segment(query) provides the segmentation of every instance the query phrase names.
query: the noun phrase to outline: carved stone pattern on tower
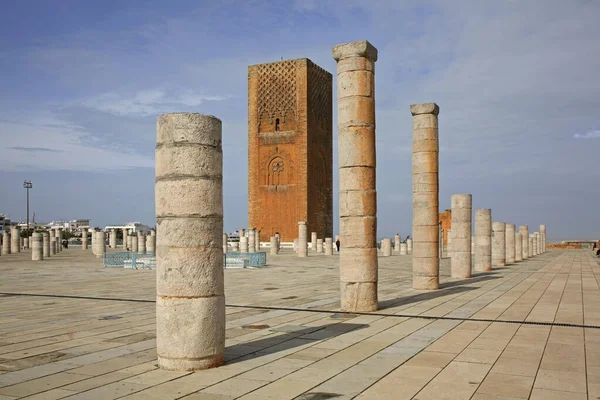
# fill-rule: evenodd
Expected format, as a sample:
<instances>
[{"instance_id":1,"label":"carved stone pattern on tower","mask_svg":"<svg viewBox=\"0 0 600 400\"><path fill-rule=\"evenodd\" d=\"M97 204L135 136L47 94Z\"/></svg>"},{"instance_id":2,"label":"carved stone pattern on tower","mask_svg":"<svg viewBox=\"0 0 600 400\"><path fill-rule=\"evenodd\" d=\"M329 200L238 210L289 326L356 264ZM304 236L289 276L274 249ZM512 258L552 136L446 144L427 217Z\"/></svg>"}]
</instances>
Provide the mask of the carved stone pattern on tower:
<instances>
[{"instance_id":1,"label":"carved stone pattern on tower","mask_svg":"<svg viewBox=\"0 0 600 400\"><path fill-rule=\"evenodd\" d=\"M309 92L310 100L310 111L316 118L318 122L330 127L332 123L331 118L331 98L332 100L331 94L330 75L327 71L316 65L312 65L312 79L310 83L310 88Z\"/></svg>"},{"instance_id":2,"label":"carved stone pattern on tower","mask_svg":"<svg viewBox=\"0 0 600 400\"><path fill-rule=\"evenodd\" d=\"M285 119L288 112L296 113L296 63L293 61L287 61L260 65L258 73L259 77L258 112L259 120L269 120L272 125L276 116Z\"/></svg>"}]
</instances>

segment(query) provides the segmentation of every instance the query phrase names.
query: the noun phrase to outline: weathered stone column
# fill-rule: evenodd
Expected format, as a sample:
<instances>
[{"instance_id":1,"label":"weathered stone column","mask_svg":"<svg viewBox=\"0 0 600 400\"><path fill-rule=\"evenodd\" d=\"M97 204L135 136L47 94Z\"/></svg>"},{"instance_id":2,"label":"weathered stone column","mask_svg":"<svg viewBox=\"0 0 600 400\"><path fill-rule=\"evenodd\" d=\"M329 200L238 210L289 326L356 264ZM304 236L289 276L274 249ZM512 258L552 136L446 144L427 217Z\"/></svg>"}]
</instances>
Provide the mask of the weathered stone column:
<instances>
[{"instance_id":1,"label":"weathered stone column","mask_svg":"<svg viewBox=\"0 0 600 400\"><path fill-rule=\"evenodd\" d=\"M43 260L43 240L42 233L38 232L34 232L32 236L32 242L31 246L32 250L32 260L34 261L38 261Z\"/></svg>"},{"instance_id":2,"label":"weathered stone column","mask_svg":"<svg viewBox=\"0 0 600 400\"><path fill-rule=\"evenodd\" d=\"M340 232L340 273L341 307L343 311L355 311L366 312L378 310L377 286L378 278L377 240L376 152L375 139L375 81L374 68L377 57L377 49L366 40L338 45L333 48L333 57L337 63L338 105L338 144Z\"/></svg>"},{"instance_id":3,"label":"weathered stone column","mask_svg":"<svg viewBox=\"0 0 600 400\"><path fill-rule=\"evenodd\" d=\"M239 252L240 250L240 242L231 242L232 252Z\"/></svg>"},{"instance_id":4,"label":"weathered stone column","mask_svg":"<svg viewBox=\"0 0 600 400\"><path fill-rule=\"evenodd\" d=\"M333 242L332 238L325 238L325 255L333 255Z\"/></svg>"},{"instance_id":5,"label":"weathered stone column","mask_svg":"<svg viewBox=\"0 0 600 400\"><path fill-rule=\"evenodd\" d=\"M9 232L5 231L3 233L2 250L2 254L5 255L11 254L11 238Z\"/></svg>"},{"instance_id":6,"label":"weathered stone column","mask_svg":"<svg viewBox=\"0 0 600 400\"><path fill-rule=\"evenodd\" d=\"M240 248L240 252L244 253L248 253L249 249L248 237L244 236L242 236L241 235L239 244Z\"/></svg>"},{"instance_id":7,"label":"weathered stone column","mask_svg":"<svg viewBox=\"0 0 600 400\"><path fill-rule=\"evenodd\" d=\"M106 251L105 234L103 231L98 231L100 232L96 232L96 241L95 239L96 250L95 254L96 258L103 258L104 255Z\"/></svg>"},{"instance_id":8,"label":"weathered stone column","mask_svg":"<svg viewBox=\"0 0 600 400\"><path fill-rule=\"evenodd\" d=\"M89 229L91 244L90 242L92 249L93 254L95 252L95 248L94 246L96 239L96 233L95 229L91 228Z\"/></svg>"},{"instance_id":9,"label":"weathered stone column","mask_svg":"<svg viewBox=\"0 0 600 400\"><path fill-rule=\"evenodd\" d=\"M253 228L249 229L248 230L248 251L251 252L255 252L255 237L256 239L255 233L255 229Z\"/></svg>"},{"instance_id":10,"label":"weathered stone column","mask_svg":"<svg viewBox=\"0 0 600 400\"><path fill-rule=\"evenodd\" d=\"M58 245L57 249L57 253L62 251L62 230L59 228L57 228L55 232L55 237L57 240Z\"/></svg>"},{"instance_id":11,"label":"weathered stone column","mask_svg":"<svg viewBox=\"0 0 600 400\"><path fill-rule=\"evenodd\" d=\"M122 247L124 252L127 248L127 241L128 231L126 228L122 228Z\"/></svg>"},{"instance_id":12,"label":"weathered stone column","mask_svg":"<svg viewBox=\"0 0 600 400\"><path fill-rule=\"evenodd\" d=\"M528 257L531 258L533 257L533 240L532 236L529 236L528 241Z\"/></svg>"},{"instance_id":13,"label":"weathered stone column","mask_svg":"<svg viewBox=\"0 0 600 400\"><path fill-rule=\"evenodd\" d=\"M408 253L407 243L401 243L400 246L400 255L407 255Z\"/></svg>"},{"instance_id":14,"label":"weathered stone column","mask_svg":"<svg viewBox=\"0 0 600 400\"><path fill-rule=\"evenodd\" d=\"M255 252L260 252L260 230L256 229L255 230Z\"/></svg>"},{"instance_id":15,"label":"weathered stone column","mask_svg":"<svg viewBox=\"0 0 600 400\"><path fill-rule=\"evenodd\" d=\"M159 367L170 370L196 370L216 367L224 363L225 335L225 308L222 235L223 231L222 147L221 120L207 115L181 113L161 115L158 119L156 162L157 267L157 350Z\"/></svg>"},{"instance_id":16,"label":"weathered stone column","mask_svg":"<svg viewBox=\"0 0 600 400\"><path fill-rule=\"evenodd\" d=\"M413 288L420 290L430 290L439 288L439 260L442 256L440 249L439 227L438 215L439 211L438 157L439 153L438 130L438 121L439 107L436 103L411 104L411 113L413 117L412 161L413 211L413 225L412 229L414 242L413 261Z\"/></svg>"},{"instance_id":17,"label":"weathered stone column","mask_svg":"<svg viewBox=\"0 0 600 400\"><path fill-rule=\"evenodd\" d=\"M19 247L22 251L24 248L24 238L20 236L19 239Z\"/></svg>"},{"instance_id":18,"label":"weathered stone column","mask_svg":"<svg viewBox=\"0 0 600 400\"><path fill-rule=\"evenodd\" d=\"M315 232L311 232L311 251L316 252L317 250L317 233Z\"/></svg>"},{"instance_id":19,"label":"weathered stone column","mask_svg":"<svg viewBox=\"0 0 600 400\"><path fill-rule=\"evenodd\" d=\"M506 264L511 264L515 263L515 224L506 224L505 230L506 242L505 250L506 256Z\"/></svg>"},{"instance_id":20,"label":"weathered stone column","mask_svg":"<svg viewBox=\"0 0 600 400\"><path fill-rule=\"evenodd\" d=\"M18 253L21 251L20 246L20 229L17 227L12 227L11 230L11 253Z\"/></svg>"},{"instance_id":21,"label":"weathered stone column","mask_svg":"<svg viewBox=\"0 0 600 400\"><path fill-rule=\"evenodd\" d=\"M139 250L138 236L136 235L131 235L130 238L131 243L130 250L132 252L136 252L136 254Z\"/></svg>"},{"instance_id":22,"label":"weathered stone column","mask_svg":"<svg viewBox=\"0 0 600 400\"><path fill-rule=\"evenodd\" d=\"M30 243L29 238L24 238L23 241L23 248L25 249L29 249L30 247Z\"/></svg>"},{"instance_id":23,"label":"weathered stone column","mask_svg":"<svg viewBox=\"0 0 600 400\"><path fill-rule=\"evenodd\" d=\"M155 253L156 251L156 234L154 230L150 231L150 235L146 237L146 252L149 253ZM227 243L226 240L225 243Z\"/></svg>"},{"instance_id":24,"label":"weathered stone column","mask_svg":"<svg viewBox=\"0 0 600 400\"><path fill-rule=\"evenodd\" d=\"M492 222L492 267L506 266L506 247L505 222Z\"/></svg>"},{"instance_id":25,"label":"weathered stone column","mask_svg":"<svg viewBox=\"0 0 600 400\"><path fill-rule=\"evenodd\" d=\"M452 251L453 251L452 247L453 235L452 230L448 230L447 237L447 256L450 257L452 256Z\"/></svg>"},{"instance_id":26,"label":"weathered stone column","mask_svg":"<svg viewBox=\"0 0 600 400\"><path fill-rule=\"evenodd\" d=\"M471 248L472 204L472 194L453 194L451 197L451 211L453 239L451 258L451 276L455 278L460 278L465 279L471 277L471 267L472 263Z\"/></svg>"},{"instance_id":27,"label":"weathered stone column","mask_svg":"<svg viewBox=\"0 0 600 400\"><path fill-rule=\"evenodd\" d=\"M520 226L519 228L519 232L521 237L522 243L522 260L525 260L529 258L529 237L528 226Z\"/></svg>"},{"instance_id":28,"label":"weathered stone column","mask_svg":"<svg viewBox=\"0 0 600 400\"><path fill-rule=\"evenodd\" d=\"M546 252L546 226L545 224L541 224L540 227L541 242L542 244L541 248L542 248L541 252L544 253Z\"/></svg>"},{"instance_id":29,"label":"weathered stone column","mask_svg":"<svg viewBox=\"0 0 600 400\"><path fill-rule=\"evenodd\" d=\"M407 253L408 254L412 254L413 244L413 240L409 238L410 239L406 239Z\"/></svg>"},{"instance_id":30,"label":"weathered stone column","mask_svg":"<svg viewBox=\"0 0 600 400\"><path fill-rule=\"evenodd\" d=\"M49 258L51 254L50 247L50 235L48 231L44 231L43 233L42 231L43 239L43 257L45 258Z\"/></svg>"},{"instance_id":31,"label":"weathered stone column","mask_svg":"<svg viewBox=\"0 0 600 400\"><path fill-rule=\"evenodd\" d=\"M110 235L109 239L110 247L111 249L115 249L117 246L117 240L116 229L111 229L110 231Z\"/></svg>"},{"instance_id":32,"label":"weathered stone column","mask_svg":"<svg viewBox=\"0 0 600 400\"><path fill-rule=\"evenodd\" d=\"M534 251L535 255L539 255L541 253L541 249L540 236L539 232L535 232L534 234L535 236L535 240L536 244L534 247Z\"/></svg>"},{"instance_id":33,"label":"weathered stone column","mask_svg":"<svg viewBox=\"0 0 600 400\"><path fill-rule=\"evenodd\" d=\"M88 233L86 229L82 229L81 234L82 250L87 250L88 248Z\"/></svg>"},{"instance_id":34,"label":"weathered stone column","mask_svg":"<svg viewBox=\"0 0 600 400\"><path fill-rule=\"evenodd\" d=\"M138 235L138 253L143 254L146 252L146 237L143 232L140 232Z\"/></svg>"},{"instance_id":35,"label":"weathered stone column","mask_svg":"<svg viewBox=\"0 0 600 400\"><path fill-rule=\"evenodd\" d=\"M274 235L270 239L270 254L272 255L276 255L278 254L278 250L277 239Z\"/></svg>"},{"instance_id":36,"label":"weathered stone column","mask_svg":"<svg viewBox=\"0 0 600 400\"><path fill-rule=\"evenodd\" d=\"M486 271L491 271L492 267L492 262L491 258L492 254L492 242L491 234L492 228L491 209L475 209L475 251L474 270L479 272Z\"/></svg>"},{"instance_id":37,"label":"weathered stone column","mask_svg":"<svg viewBox=\"0 0 600 400\"><path fill-rule=\"evenodd\" d=\"M134 237L131 233L127 235L126 242L126 243L128 251L130 252L134 251L132 249L132 245L133 241L132 238Z\"/></svg>"},{"instance_id":38,"label":"weathered stone column","mask_svg":"<svg viewBox=\"0 0 600 400\"><path fill-rule=\"evenodd\" d=\"M399 252L400 248L401 238L401 236L397 234L394 237L394 250L395 252Z\"/></svg>"},{"instance_id":39,"label":"weathered stone column","mask_svg":"<svg viewBox=\"0 0 600 400\"><path fill-rule=\"evenodd\" d=\"M298 240L298 257L307 257L307 226L306 222L298 222L299 235Z\"/></svg>"},{"instance_id":40,"label":"weathered stone column","mask_svg":"<svg viewBox=\"0 0 600 400\"><path fill-rule=\"evenodd\" d=\"M227 253L228 247L228 235L225 233L223 233L223 253Z\"/></svg>"},{"instance_id":41,"label":"weathered stone column","mask_svg":"<svg viewBox=\"0 0 600 400\"><path fill-rule=\"evenodd\" d=\"M392 255L392 250L391 239L389 238L383 238L381 246L382 254L384 257L388 257Z\"/></svg>"},{"instance_id":42,"label":"weathered stone column","mask_svg":"<svg viewBox=\"0 0 600 400\"><path fill-rule=\"evenodd\" d=\"M323 239L317 239L316 242L316 252L319 253L323 253Z\"/></svg>"},{"instance_id":43,"label":"weathered stone column","mask_svg":"<svg viewBox=\"0 0 600 400\"><path fill-rule=\"evenodd\" d=\"M522 244L522 240L521 235L519 232L515 232L515 262L518 262L523 260Z\"/></svg>"},{"instance_id":44,"label":"weathered stone column","mask_svg":"<svg viewBox=\"0 0 600 400\"><path fill-rule=\"evenodd\" d=\"M57 243L58 245L57 239L55 236L51 236L50 239L50 253L51 255L55 255L57 252Z\"/></svg>"}]
</instances>

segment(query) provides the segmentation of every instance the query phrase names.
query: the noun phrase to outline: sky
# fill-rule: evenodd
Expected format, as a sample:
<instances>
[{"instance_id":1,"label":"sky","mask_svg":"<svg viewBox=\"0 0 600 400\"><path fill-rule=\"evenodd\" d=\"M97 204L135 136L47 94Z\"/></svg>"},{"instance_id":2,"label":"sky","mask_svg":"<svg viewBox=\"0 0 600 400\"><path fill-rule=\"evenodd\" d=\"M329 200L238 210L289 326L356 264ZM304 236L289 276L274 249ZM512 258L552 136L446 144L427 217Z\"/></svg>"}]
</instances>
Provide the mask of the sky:
<instances>
[{"instance_id":1,"label":"sky","mask_svg":"<svg viewBox=\"0 0 600 400\"><path fill-rule=\"evenodd\" d=\"M491 1L399 0L270 0L222 1L92 0L4 0L0 20L0 211L14 220L26 219L24 179L32 180L31 207L38 221L90 218L96 227L135 221L154 226L154 153L157 115L170 112L196 112L215 115L223 121L224 182L224 229L230 232L247 225L247 65L307 57L334 75L334 232L338 229L337 117L336 64L330 52L336 44L368 39L379 50L376 72L378 237L411 233L411 103L435 102L439 105L440 169L440 212L449 207L452 193L472 193L474 208L491 208L493 220L530 226L531 233L547 223L549 240L600 237L598 210L600 202L600 2L593 0L503 0Z\"/></svg>"}]
</instances>

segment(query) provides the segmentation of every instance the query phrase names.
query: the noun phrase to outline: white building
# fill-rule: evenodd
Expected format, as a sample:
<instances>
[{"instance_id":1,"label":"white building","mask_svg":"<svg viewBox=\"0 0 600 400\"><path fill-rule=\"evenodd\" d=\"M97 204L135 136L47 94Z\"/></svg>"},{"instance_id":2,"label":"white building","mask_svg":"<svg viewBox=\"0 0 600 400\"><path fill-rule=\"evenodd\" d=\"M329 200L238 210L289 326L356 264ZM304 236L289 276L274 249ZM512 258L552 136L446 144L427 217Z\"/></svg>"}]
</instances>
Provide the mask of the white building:
<instances>
[{"instance_id":1,"label":"white building","mask_svg":"<svg viewBox=\"0 0 600 400\"><path fill-rule=\"evenodd\" d=\"M48 229L52 229L61 228L69 232L79 232L83 229L88 229L90 226L90 219L76 219L69 221L53 221L45 225Z\"/></svg>"},{"instance_id":2,"label":"white building","mask_svg":"<svg viewBox=\"0 0 600 400\"><path fill-rule=\"evenodd\" d=\"M118 229L116 230L124 229L128 229L131 233L135 232L136 233L140 231L147 235L148 235L153 228L142 224L141 222L129 222L122 225L109 225L104 228L103 231L106 232L110 231L112 229Z\"/></svg>"},{"instance_id":3,"label":"white building","mask_svg":"<svg viewBox=\"0 0 600 400\"><path fill-rule=\"evenodd\" d=\"M10 219L5 216L4 214L0 214L0 234L2 234L6 231L10 232L11 223Z\"/></svg>"}]
</instances>

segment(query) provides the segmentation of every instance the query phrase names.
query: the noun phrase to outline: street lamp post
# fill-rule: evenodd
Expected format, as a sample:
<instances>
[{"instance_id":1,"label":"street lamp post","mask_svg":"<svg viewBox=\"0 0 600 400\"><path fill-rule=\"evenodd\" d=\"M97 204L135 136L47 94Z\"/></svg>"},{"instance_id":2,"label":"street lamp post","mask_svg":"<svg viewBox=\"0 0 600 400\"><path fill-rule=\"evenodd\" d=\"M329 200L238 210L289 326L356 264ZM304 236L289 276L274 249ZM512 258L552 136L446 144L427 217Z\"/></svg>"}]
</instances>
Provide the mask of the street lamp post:
<instances>
[{"instance_id":1,"label":"street lamp post","mask_svg":"<svg viewBox=\"0 0 600 400\"><path fill-rule=\"evenodd\" d=\"M27 222L26 220L27 228L27 232L26 234L28 238L29 234L29 189L33 188L32 187L32 182L27 180L25 180L23 186L25 189L26 187L27 197Z\"/></svg>"}]
</instances>

